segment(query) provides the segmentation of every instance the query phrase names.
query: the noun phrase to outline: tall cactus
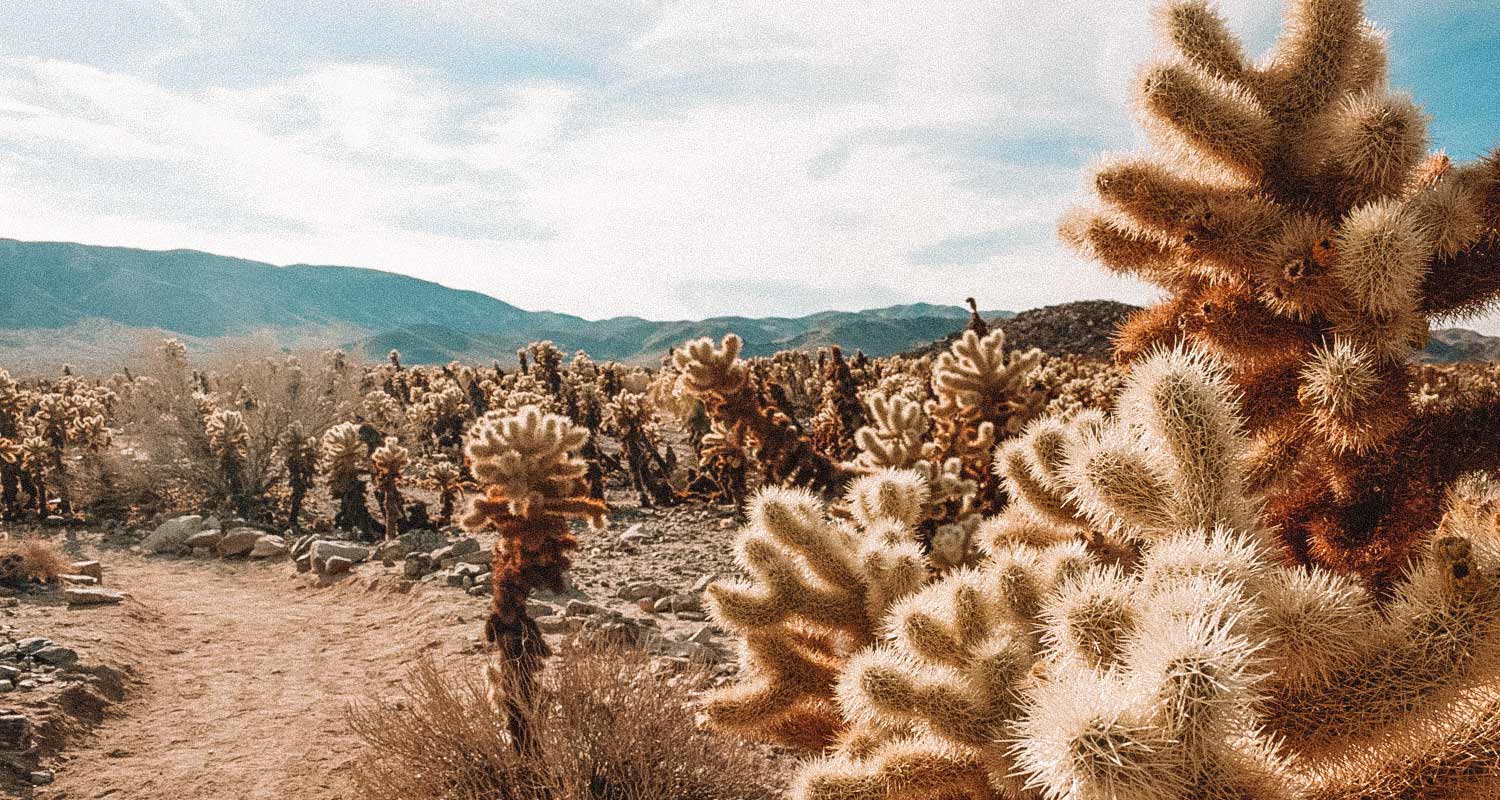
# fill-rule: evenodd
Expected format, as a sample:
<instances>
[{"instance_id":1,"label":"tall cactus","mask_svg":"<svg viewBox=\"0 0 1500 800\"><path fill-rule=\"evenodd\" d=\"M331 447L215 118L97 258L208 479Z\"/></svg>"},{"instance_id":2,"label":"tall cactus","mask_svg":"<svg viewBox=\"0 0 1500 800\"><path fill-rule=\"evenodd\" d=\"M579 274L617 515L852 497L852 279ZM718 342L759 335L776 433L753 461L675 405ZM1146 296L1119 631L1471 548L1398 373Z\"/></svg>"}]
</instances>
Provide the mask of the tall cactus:
<instances>
[{"instance_id":1,"label":"tall cactus","mask_svg":"<svg viewBox=\"0 0 1500 800\"><path fill-rule=\"evenodd\" d=\"M1204 0L1177 0L1165 6L1159 22L1177 57L1144 70L1137 89L1146 128L1161 146L1156 154L1114 160L1096 171L1093 184L1104 209L1075 213L1061 226L1064 239L1111 270L1143 278L1165 289L1169 299L1132 317L1119 332L1118 356L1131 362L1158 346L1186 340L1198 343L1229 363L1256 449L1247 480L1268 491L1269 509L1287 547L1301 560L1359 573L1376 588L1394 581L1437 521L1444 489L1464 471L1500 467L1500 399L1490 393L1419 408L1411 402L1413 371L1408 359L1426 343L1430 319L1454 319L1491 307L1500 295L1500 155L1459 166L1440 153L1428 155L1425 119L1410 97L1387 88L1384 39L1365 21L1358 0L1295 0L1289 3L1287 30L1267 60L1252 64L1216 12Z\"/></svg>"}]
</instances>

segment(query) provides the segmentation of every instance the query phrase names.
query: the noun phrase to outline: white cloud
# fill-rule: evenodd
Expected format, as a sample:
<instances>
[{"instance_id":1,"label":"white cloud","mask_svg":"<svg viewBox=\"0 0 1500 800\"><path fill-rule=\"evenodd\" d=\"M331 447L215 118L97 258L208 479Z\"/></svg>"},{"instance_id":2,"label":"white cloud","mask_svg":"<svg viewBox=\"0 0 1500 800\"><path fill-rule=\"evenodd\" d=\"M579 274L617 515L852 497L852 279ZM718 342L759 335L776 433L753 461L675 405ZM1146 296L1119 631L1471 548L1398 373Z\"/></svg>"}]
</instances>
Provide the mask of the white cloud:
<instances>
[{"instance_id":1,"label":"white cloud","mask_svg":"<svg viewBox=\"0 0 1500 800\"><path fill-rule=\"evenodd\" d=\"M722 313L781 314L919 300L953 302L974 293L989 307L1020 308L1098 295L1143 300L1149 293L1079 263L1053 242L1052 221L1084 192L1080 170L1097 150L1133 146L1125 93L1133 67L1152 47L1143 2L955 2L918 7L896 2L535 3L528 0L382 0L359 16L276 0L240 3L163 3L139 53L114 60L65 37L0 62L0 235L162 248L187 247L276 262L341 263L395 270L491 294L519 305L598 316L696 317ZM1237 0L1252 33L1271 18L1260 4Z\"/></svg>"}]
</instances>

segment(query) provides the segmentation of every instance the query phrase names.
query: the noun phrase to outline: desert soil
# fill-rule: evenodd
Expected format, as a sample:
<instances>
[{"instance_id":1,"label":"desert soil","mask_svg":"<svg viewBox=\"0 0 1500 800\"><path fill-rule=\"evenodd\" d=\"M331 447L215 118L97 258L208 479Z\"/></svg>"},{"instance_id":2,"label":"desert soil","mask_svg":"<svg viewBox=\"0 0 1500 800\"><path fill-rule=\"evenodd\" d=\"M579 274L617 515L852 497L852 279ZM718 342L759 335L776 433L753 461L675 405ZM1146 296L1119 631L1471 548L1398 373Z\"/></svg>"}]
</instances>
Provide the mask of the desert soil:
<instances>
[{"instance_id":1,"label":"desert soil","mask_svg":"<svg viewBox=\"0 0 1500 800\"><path fill-rule=\"evenodd\" d=\"M55 783L34 790L38 800L240 800L350 797L350 772L360 742L349 733L345 715L352 702L396 694L409 666L426 653L477 669L484 657L478 641L487 600L435 581L412 583L401 578L399 569L368 562L334 583L296 572L287 560L255 561L143 556L117 548L84 546L77 554L103 561L106 587L130 593L122 605L71 610L57 604L22 604L11 621L17 628L76 649L85 663L107 665L129 676L124 700L111 706L102 722L70 733L61 753L42 762L57 775ZM703 576L733 573L730 509L700 506L654 511L619 502L609 530L583 532L572 578L588 601L679 639L704 622L645 612L615 594L624 585L650 580L670 592L685 592ZM645 542L621 536L638 524Z\"/></svg>"}]
</instances>

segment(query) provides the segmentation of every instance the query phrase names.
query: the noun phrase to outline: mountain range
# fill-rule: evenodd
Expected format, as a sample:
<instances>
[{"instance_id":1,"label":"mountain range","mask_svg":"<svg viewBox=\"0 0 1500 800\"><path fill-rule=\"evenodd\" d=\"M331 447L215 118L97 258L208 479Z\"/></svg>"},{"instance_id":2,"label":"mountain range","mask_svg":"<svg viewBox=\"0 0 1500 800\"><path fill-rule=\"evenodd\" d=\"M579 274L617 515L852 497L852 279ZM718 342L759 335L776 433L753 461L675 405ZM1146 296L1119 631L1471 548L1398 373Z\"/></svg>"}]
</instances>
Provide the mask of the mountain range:
<instances>
[{"instance_id":1,"label":"mountain range","mask_svg":"<svg viewBox=\"0 0 1500 800\"><path fill-rule=\"evenodd\" d=\"M963 306L919 303L853 312L827 311L800 317L716 317L700 320L655 321L632 316L590 320L568 314L525 310L486 295L384 271L341 266L277 265L189 250L155 251L60 242L28 242L0 238L0 273L7 278L0 292L0 366L49 369L60 363L106 368L172 334L198 352L272 346L285 349L342 348L376 360L395 348L407 363L509 360L519 347L548 338L565 351L584 350L596 358L651 364L676 345L696 337L739 333L749 356L833 344L875 356L922 350L962 329L970 314ZM1017 346L1038 346L1048 351L1105 355L1114 324L1134 307L1108 301L1086 301L1024 312L983 311L985 319L1002 322ZM1500 339L1461 329L1435 330L1424 361L1500 360Z\"/></svg>"}]
</instances>

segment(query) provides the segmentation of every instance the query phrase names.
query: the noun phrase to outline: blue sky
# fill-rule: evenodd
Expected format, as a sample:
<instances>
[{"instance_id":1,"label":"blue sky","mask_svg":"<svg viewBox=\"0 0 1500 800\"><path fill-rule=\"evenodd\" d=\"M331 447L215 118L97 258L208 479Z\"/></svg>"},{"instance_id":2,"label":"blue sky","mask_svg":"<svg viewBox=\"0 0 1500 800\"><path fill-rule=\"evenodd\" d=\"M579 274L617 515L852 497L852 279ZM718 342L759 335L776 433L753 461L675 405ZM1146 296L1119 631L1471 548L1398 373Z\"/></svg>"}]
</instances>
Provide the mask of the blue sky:
<instances>
[{"instance_id":1,"label":"blue sky","mask_svg":"<svg viewBox=\"0 0 1500 800\"><path fill-rule=\"evenodd\" d=\"M517 305L597 316L697 317L727 313L766 315L978 296L986 307L1019 309L1093 296L1146 301L1150 290L1082 263L1055 243L1055 219L1084 198L1085 172L1098 156L1143 144L1129 112L1129 83L1155 47L1148 2L954 0L940 3L537 0L52 0L15 4L0 31L0 236L162 248L188 247L278 263L337 263L388 269L492 294ZM1433 116L1432 143L1466 159L1500 142L1500 2L1370 0L1368 14L1391 32L1393 86L1409 89ZM1219 5L1256 51L1269 45L1279 24L1278 3L1228 0ZM1500 334L1493 318L1475 326Z\"/></svg>"}]
</instances>

